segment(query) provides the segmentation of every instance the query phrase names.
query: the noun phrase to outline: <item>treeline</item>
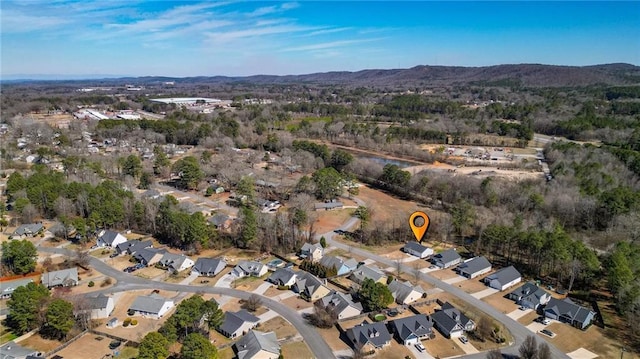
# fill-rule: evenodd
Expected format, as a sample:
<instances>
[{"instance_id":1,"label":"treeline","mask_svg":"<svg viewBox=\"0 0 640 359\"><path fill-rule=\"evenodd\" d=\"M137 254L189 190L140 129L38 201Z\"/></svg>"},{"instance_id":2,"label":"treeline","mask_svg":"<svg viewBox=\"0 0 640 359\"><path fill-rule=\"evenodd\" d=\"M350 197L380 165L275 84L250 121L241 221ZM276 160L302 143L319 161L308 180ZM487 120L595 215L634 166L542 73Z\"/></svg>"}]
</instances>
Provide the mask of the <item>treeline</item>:
<instances>
[{"instance_id":1,"label":"treeline","mask_svg":"<svg viewBox=\"0 0 640 359\"><path fill-rule=\"evenodd\" d=\"M379 104L374 107L372 114L375 116L388 118L394 121L413 120L417 120L425 117L430 114L445 115L457 118L466 118L470 119L475 118L477 111L469 108L463 107L461 103L453 101L444 100L436 101L420 95L400 95L394 97L386 103Z\"/></svg>"}]
</instances>

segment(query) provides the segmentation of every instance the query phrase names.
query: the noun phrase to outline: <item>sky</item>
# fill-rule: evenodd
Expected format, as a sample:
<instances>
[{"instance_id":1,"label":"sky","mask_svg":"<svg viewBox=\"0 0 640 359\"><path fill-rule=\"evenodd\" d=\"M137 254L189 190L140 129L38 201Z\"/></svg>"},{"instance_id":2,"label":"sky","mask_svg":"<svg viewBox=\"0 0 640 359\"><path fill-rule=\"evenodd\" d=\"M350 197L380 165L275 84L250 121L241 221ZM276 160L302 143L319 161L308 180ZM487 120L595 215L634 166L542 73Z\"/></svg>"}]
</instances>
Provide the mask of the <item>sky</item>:
<instances>
[{"instance_id":1,"label":"sky","mask_svg":"<svg viewBox=\"0 0 640 359\"><path fill-rule=\"evenodd\" d=\"M53 75L61 78L119 76L243 76L261 74L280 75L370 69L408 68L419 65L472 66L525 63L538 63L558 65L587 65L622 62L640 65L640 2L540 2L322 1L273 2L245 1L228 1L44 0L1 0L0 5L0 77L4 79Z\"/></svg>"}]
</instances>

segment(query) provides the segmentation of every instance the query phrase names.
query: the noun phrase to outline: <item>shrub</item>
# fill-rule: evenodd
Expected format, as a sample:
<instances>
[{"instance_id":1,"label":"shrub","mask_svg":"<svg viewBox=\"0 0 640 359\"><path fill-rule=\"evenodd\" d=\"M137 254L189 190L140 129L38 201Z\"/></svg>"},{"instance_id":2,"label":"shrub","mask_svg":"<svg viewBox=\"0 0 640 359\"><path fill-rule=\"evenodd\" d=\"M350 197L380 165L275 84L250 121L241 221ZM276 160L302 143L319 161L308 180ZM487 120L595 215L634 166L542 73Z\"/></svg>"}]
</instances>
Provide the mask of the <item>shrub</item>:
<instances>
[{"instance_id":1,"label":"shrub","mask_svg":"<svg viewBox=\"0 0 640 359\"><path fill-rule=\"evenodd\" d=\"M90 281L88 284L89 287L92 287L96 284L92 281Z\"/></svg>"},{"instance_id":2,"label":"shrub","mask_svg":"<svg viewBox=\"0 0 640 359\"><path fill-rule=\"evenodd\" d=\"M288 286L282 285L278 285L277 289L280 290L288 290L291 288Z\"/></svg>"},{"instance_id":3,"label":"shrub","mask_svg":"<svg viewBox=\"0 0 640 359\"><path fill-rule=\"evenodd\" d=\"M130 323L132 327L133 326L134 326L138 324L138 323L137 319L132 319Z\"/></svg>"},{"instance_id":4,"label":"shrub","mask_svg":"<svg viewBox=\"0 0 640 359\"><path fill-rule=\"evenodd\" d=\"M123 327L126 327L130 325L132 321L132 319L130 318L126 318L123 322Z\"/></svg>"}]
</instances>

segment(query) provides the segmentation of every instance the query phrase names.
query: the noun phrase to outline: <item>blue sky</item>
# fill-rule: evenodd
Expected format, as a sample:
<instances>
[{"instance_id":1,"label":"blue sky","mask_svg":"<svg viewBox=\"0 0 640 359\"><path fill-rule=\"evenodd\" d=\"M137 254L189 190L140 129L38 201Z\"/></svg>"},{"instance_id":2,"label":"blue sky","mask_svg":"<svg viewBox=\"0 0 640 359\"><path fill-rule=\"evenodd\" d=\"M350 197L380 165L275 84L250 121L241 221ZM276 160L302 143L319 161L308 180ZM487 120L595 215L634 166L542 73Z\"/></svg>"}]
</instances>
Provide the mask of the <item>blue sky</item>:
<instances>
[{"instance_id":1,"label":"blue sky","mask_svg":"<svg viewBox=\"0 0 640 359\"><path fill-rule=\"evenodd\" d=\"M1 56L0 71L2 78L26 75L50 74L64 76L76 75L189 76L275 74L279 75L376 68L404 68L420 65L480 66L511 63L539 63L565 65L585 65L618 62L640 65L640 2L461 2L313 1L281 2L236 1L224 2L108 0L89 1L51 0L2 0L0 4Z\"/></svg>"}]
</instances>

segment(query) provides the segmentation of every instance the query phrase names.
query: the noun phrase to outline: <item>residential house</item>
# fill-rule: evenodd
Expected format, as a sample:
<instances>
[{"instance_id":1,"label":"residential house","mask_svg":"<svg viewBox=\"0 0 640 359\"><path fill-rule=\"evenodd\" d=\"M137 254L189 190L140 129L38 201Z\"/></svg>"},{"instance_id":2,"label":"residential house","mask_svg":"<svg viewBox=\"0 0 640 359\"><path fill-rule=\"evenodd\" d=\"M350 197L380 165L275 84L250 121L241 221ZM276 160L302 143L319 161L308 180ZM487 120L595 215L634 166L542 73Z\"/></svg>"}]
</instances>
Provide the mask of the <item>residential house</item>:
<instances>
[{"instance_id":1,"label":"residential house","mask_svg":"<svg viewBox=\"0 0 640 359\"><path fill-rule=\"evenodd\" d=\"M469 318L446 301L441 307L441 309L431 314L431 318L434 325L442 334L448 338L452 338L462 336L465 331L469 332L475 330L475 323Z\"/></svg>"},{"instance_id":2,"label":"residential house","mask_svg":"<svg viewBox=\"0 0 640 359\"><path fill-rule=\"evenodd\" d=\"M251 330L237 342L233 345L233 349L238 359L277 359L280 355L280 347L275 332L269 332L267 333Z\"/></svg>"},{"instance_id":3,"label":"residential house","mask_svg":"<svg viewBox=\"0 0 640 359\"><path fill-rule=\"evenodd\" d=\"M141 263L146 266L151 266L159 262L164 256L167 250L163 248L144 248L137 251L133 254L133 258L137 260Z\"/></svg>"},{"instance_id":4,"label":"residential house","mask_svg":"<svg viewBox=\"0 0 640 359\"><path fill-rule=\"evenodd\" d=\"M33 278L20 278L16 279L8 280L0 282L0 299L5 299L10 298L15 289L21 286L25 286L29 283L33 282Z\"/></svg>"},{"instance_id":5,"label":"residential house","mask_svg":"<svg viewBox=\"0 0 640 359\"><path fill-rule=\"evenodd\" d=\"M485 284L492 288L502 291L520 282L521 280L521 274L513 266L509 266L487 276L484 279Z\"/></svg>"},{"instance_id":6,"label":"residential house","mask_svg":"<svg viewBox=\"0 0 640 359\"><path fill-rule=\"evenodd\" d=\"M480 276L491 271L491 263L483 256L479 256L466 260L455 268L455 271L460 275L470 279Z\"/></svg>"},{"instance_id":7,"label":"residential house","mask_svg":"<svg viewBox=\"0 0 640 359\"><path fill-rule=\"evenodd\" d=\"M22 238L28 237L32 237L40 233L45 229L42 223L32 223L30 224L24 224L18 227L12 234L13 238L17 237Z\"/></svg>"},{"instance_id":8,"label":"residential house","mask_svg":"<svg viewBox=\"0 0 640 359\"><path fill-rule=\"evenodd\" d=\"M272 274L266 280L278 286L284 286L291 287L296 281L297 275L294 271L289 268L279 268Z\"/></svg>"},{"instance_id":9,"label":"residential house","mask_svg":"<svg viewBox=\"0 0 640 359\"><path fill-rule=\"evenodd\" d=\"M389 326L399 342L405 345L413 345L421 342L422 339L432 338L434 337L433 328L433 322L429 316L422 314L418 314L416 315L394 320L389 322Z\"/></svg>"},{"instance_id":10,"label":"residential house","mask_svg":"<svg viewBox=\"0 0 640 359\"><path fill-rule=\"evenodd\" d=\"M100 319L109 317L113 311L115 306L115 302L113 297L102 294L98 294L97 296L86 296L86 308L90 313L91 319Z\"/></svg>"},{"instance_id":11,"label":"residential house","mask_svg":"<svg viewBox=\"0 0 640 359\"><path fill-rule=\"evenodd\" d=\"M225 311L223 323L217 329L218 331L227 337L232 339L241 336L257 326L261 320L244 309L239 310L241 311L233 312Z\"/></svg>"},{"instance_id":12,"label":"residential house","mask_svg":"<svg viewBox=\"0 0 640 359\"><path fill-rule=\"evenodd\" d=\"M367 323L366 321L362 323L346 330L346 336L351 342L354 348L358 349L366 353L380 349L390 344L391 340L391 335L383 322Z\"/></svg>"},{"instance_id":13,"label":"residential house","mask_svg":"<svg viewBox=\"0 0 640 359\"><path fill-rule=\"evenodd\" d=\"M585 330L591 323L594 319L596 313L593 311L579 305L575 303L568 298L561 300L555 298L551 298L546 305L544 309L544 313L545 317L563 322L571 325L574 327Z\"/></svg>"},{"instance_id":14,"label":"residential house","mask_svg":"<svg viewBox=\"0 0 640 359\"><path fill-rule=\"evenodd\" d=\"M139 251L143 249L152 247L152 241L150 240L143 241L137 240L131 240L126 242L121 243L116 246L116 252L119 254L125 253L131 255L132 255Z\"/></svg>"},{"instance_id":15,"label":"residential house","mask_svg":"<svg viewBox=\"0 0 640 359\"><path fill-rule=\"evenodd\" d=\"M344 319L360 315L363 310L362 304L353 302L352 294L346 294L336 291L332 291L318 302L316 302L316 306L320 304L324 307L332 310L338 320Z\"/></svg>"},{"instance_id":16,"label":"residential house","mask_svg":"<svg viewBox=\"0 0 640 359\"><path fill-rule=\"evenodd\" d=\"M131 305L128 310L130 315L138 315L155 319L160 319L170 310L174 307L174 302L157 294L153 293L154 294L138 296Z\"/></svg>"},{"instance_id":17,"label":"residential house","mask_svg":"<svg viewBox=\"0 0 640 359\"><path fill-rule=\"evenodd\" d=\"M229 216L225 214L221 213L217 213L208 219L208 222L212 225L217 229L228 229L230 228L232 223L233 223L233 219Z\"/></svg>"},{"instance_id":18,"label":"residential house","mask_svg":"<svg viewBox=\"0 0 640 359\"><path fill-rule=\"evenodd\" d=\"M49 272L46 272L41 275L41 283L45 286L49 288L60 286L66 287L70 286L74 286L78 284L78 272L77 267L74 267L66 269Z\"/></svg>"},{"instance_id":19,"label":"residential house","mask_svg":"<svg viewBox=\"0 0 640 359\"><path fill-rule=\"evenodd\" d=\"M22 359L42 357L42 353L41 353L36 350L24 347L18 344L13 341L10 341L0 346L0 359Z\"/></svg>"},{"instance_id":20,"label":"residential house","mask_svg":"<svg viewBox=\"0 0 640 359\"><path fill-rule=\"evenodd\" d=\"M310 302L313 302L325 296L332 291L326 286L326 282L318 278L310 273L303 271L299 271L297 275L296 281L292 287L292 290L300 295L301 297Z\"/></svg>"},{"instance_id":21,"label":"residential house","mask_svg":"<svg viewBox=\"0 0 640 359\"><path fill-rule=\"evenodd\" d=\"M352 259L345 260L344 258L336 256L323 256L320 260L321 265L327 268L335 268L337 275L342 275L347 274L351 272L356 269L358 264L356 260Z\"/></svg>"},{"instance_id":22,"label":"residential house","mask_svg":"<svg viewBox=\"0 0 640 359\"><path fill-rule=\"evenodd\" d=\"M528 282L507 295L508 298L515 301L519 305L526 308L537 310L539 306L547 304L551 298L550 294L532 282Z\"/></svg>"},{"instance_id":23,"label":"residential house","mask_svg":"<svg viewBox=\"0 0 640 359\"><path fill-rule=\"evenodd\" d=\"M324 249L321 245L317 243L313 244L309 243L304 243L300 251L299 257L303 259L309 259L314 262L319 261L322 257L324 253Z\"/></svg>"},{"instance_id":24,"label":"residential house","mask_svg":"<svg viewBox=\"0 0 640 359\"><path fill-rule=\"evenodd\" d=\"M114 248L123 243L127 242L127 238L121 234L117 232L109 230L103 230L98 234L97 245L99 247L110 247Z\"/></svg>"},{"instance_id":25,"label":"residential house","mask_svg":"<svg viewBox=\"0 0 640 359\"><path fill-rule=\"evenodd\" d=\"M342 209L344 205L343 203L338 201L337 201L332 202L315 203L313 208L317 211L322 210L329 210Z\"/></svg>"},{"instance_id":26,"label":"residential house","mask_svg":"<svg viewBox=\"0 0 640 359\"><path fill-rule=\"evenodd\" d=\"M177 254L166 252L163 256L159 261L158 264L163 267L166 268L174 273L178 273L194 266L194 261L188 257L182 254Z\"/></svg>"},{"instance_id":27,"label":"residential house","mask_svg":"<svg viewBox=\"0 0 640 359\"><path fill-rule=\"evenodd\" d=\"M261 277L266 274L268 270L267 266L259 262L251 261L239 261L237 265L232 270L231 274L237 278L242 278L248 276Z\"/></svg>"},{"instance_id":28,"label":"residential house","mask_svg":"<svg viewBox=\"0 0 640 359\"><path fill-rule=\"evenodd\" d=\"M195 263L193 267L191 272L200 276L212 277L215 276L225 269L227 264L225 260L220 258L198 258Z\"/></svg>"},{"instance_id":29,"label":"residential house","mask_svg":"<svg viewBox=\"0 0 640 359\"><path fill-rule=\"evenodd\" d=\"M371 279L375 282L386 284L387 276L381 269L374 265L362 265L352 272L350 276L351 280L359 284L361 284L366 278Z\"/></svg>"},{"instance_id":30,"label":"residential house","mask_svg":"<svg viewBox=\"0 0 640 359\"><path fill-rule=\"evenodd\" d=\"M397 304L410 304L423 297L425 291L419 286L413 286L409 281L403 282L395 279L390 283L388 284L388 288L391 292Z\"/></svg>"},{"instance_id":31,"label":"residential house","mask_svg":"<svg viewBox=\"0 0 640 359\"><path fill-rule=\"evenodd\" d=\"M403 249L404 252L417 257L421 259L431 256L434 252L431 248L424 246L419 243L414 241L409 241L411 242L406 243Z\"/></svg>"},{"instance_id":32,"label":"residential house","mask_svg":"<svg viewBox=\"0 0 640 359\"><path fill-rule=\"evenodd\" d=\"M445 269L455 265L461 262L461 258L455 249L449 249L437 254L432 256L432 263L441 269Z\"/></svg>"}]
</instances>

